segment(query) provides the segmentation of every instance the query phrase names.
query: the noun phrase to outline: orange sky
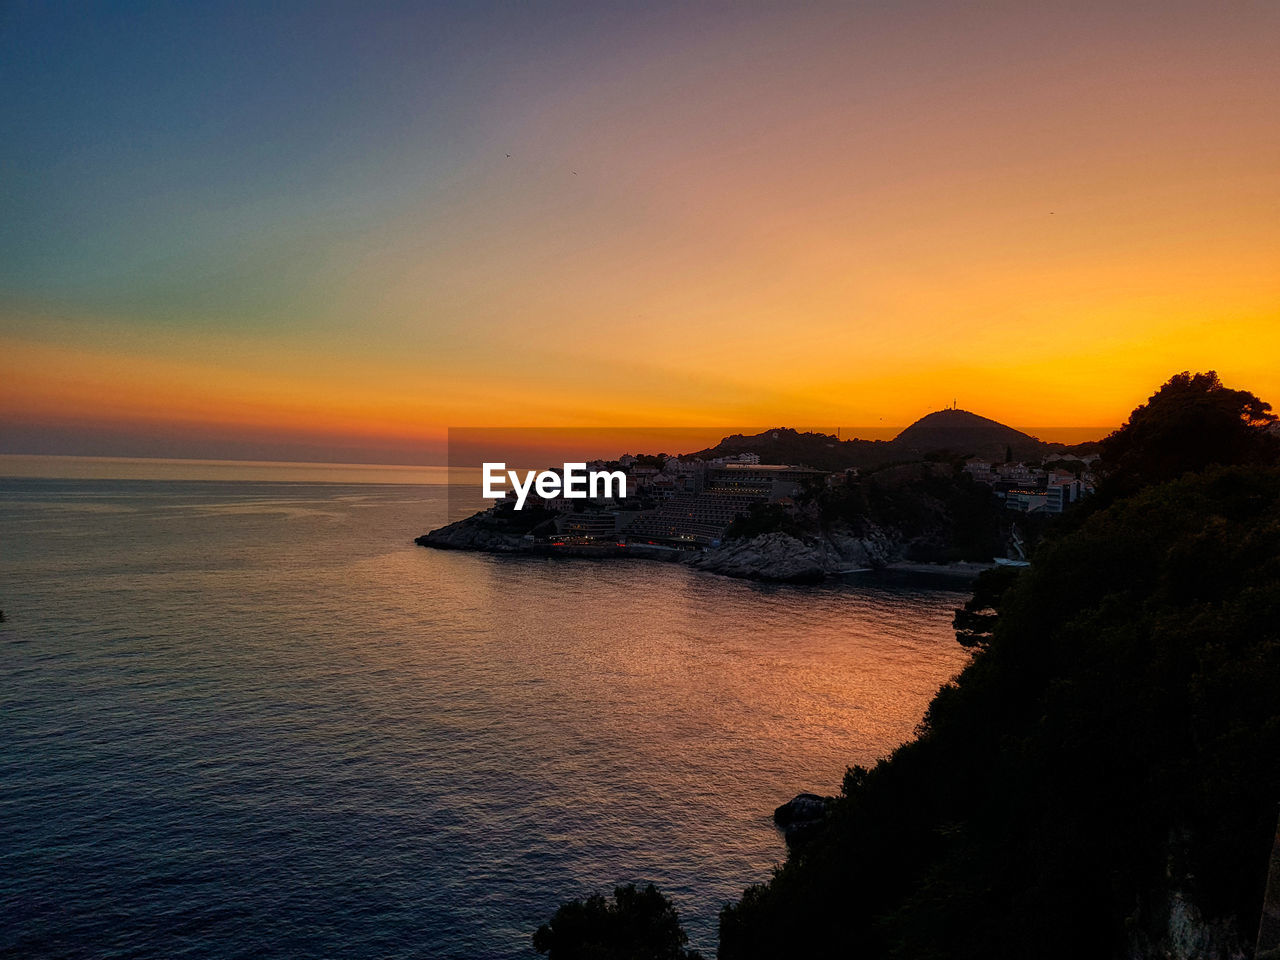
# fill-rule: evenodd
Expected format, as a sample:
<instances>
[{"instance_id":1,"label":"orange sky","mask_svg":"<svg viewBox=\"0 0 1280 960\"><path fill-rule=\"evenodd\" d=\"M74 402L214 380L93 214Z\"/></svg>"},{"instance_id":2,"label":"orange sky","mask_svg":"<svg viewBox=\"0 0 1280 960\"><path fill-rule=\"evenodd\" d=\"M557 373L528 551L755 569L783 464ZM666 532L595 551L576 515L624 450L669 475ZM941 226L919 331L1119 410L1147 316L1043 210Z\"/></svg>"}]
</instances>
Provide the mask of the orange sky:
<instances>
[{"instance_id":1,"label":"orange sky","mask_svg":"<svg viewBox=\"0 0 1280 960\"><path fill-rule=\"evenodd\" d=\"M963 12L941 3L740 12L702 10L601 16L572 33L473 23L475 51L383 49L394 30L376 31L348 48L307 51L308 35L280 36L281 50L317 71L251 109L266 132L287 115L362 126L345 139L292 128L266 151L248 128L211 136L132 117L131 154L49 159L53 133L37 130L18 151L19 185L3 248L16 258L0 278L2 452L236 456L437 463L447 426L603 426L739 424L903 425L956 399L962 407L1017 426L1116 425L1174 371L1216 368L1228 385L1280 398L1280 126L1275 123L1280 12L1273 4L1174 4L1117 10L1102 4L1030 12L1015 5ZM224 49L151 66L194 103ZM324 86L329 72L379 54L358 92ZM182 179L218 159L237 176ZM71 75L53 95L71 97L92 76ZM500 82L479 77L489 62L504 64Z\"/></svg>"}]
</instances>

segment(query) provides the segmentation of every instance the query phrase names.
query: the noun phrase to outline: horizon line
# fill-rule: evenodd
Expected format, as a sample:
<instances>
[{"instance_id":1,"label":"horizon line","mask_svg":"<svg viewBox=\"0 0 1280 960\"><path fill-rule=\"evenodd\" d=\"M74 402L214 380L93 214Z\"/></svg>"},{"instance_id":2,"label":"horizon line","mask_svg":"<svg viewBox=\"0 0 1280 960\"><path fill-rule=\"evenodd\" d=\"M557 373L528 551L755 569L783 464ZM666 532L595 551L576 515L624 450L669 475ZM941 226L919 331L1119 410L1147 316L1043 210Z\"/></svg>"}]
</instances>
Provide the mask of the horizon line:
<instances>
[{"instance_id":1,"label":"horizon line","mask_svg":"<svg viewBox=\"0 0 1280 960\"><path fill-rule=\"evenodd\" d=\"M366 468L412 470L450 467L448 462L424 463L406 463L399 461L367 460L315 460L221 457L175 457L156 455L141 456L37 452L9 450L0 452L0 460L78 461L96 463L170 463L175 465L265 467L287 466L313 469ZM1038 432L1076 431L1096 433L1091 439L1076 440L1068 444L1094 442L1101 439L1118 428L1114 426L1084 425L1011 427L1043 442L1064 442L1043 439ZM842 441L863 440L882 442L887 439L840 435L846 431L861 430L880 433L895 431L895 435L907 429L908 425L838 427L827 435L840 437ZM538 430L593 431L615 429L595 427L536 427L528 428L494 427L473 429L513 430L519 429ZM706 429L694 427L649 427L645 428L615 428L623 432L638 429L679 431ZM778 425L760 429L802 429ZM726 434L723 440L735 434Z\"/></svg>"}]
</instances>

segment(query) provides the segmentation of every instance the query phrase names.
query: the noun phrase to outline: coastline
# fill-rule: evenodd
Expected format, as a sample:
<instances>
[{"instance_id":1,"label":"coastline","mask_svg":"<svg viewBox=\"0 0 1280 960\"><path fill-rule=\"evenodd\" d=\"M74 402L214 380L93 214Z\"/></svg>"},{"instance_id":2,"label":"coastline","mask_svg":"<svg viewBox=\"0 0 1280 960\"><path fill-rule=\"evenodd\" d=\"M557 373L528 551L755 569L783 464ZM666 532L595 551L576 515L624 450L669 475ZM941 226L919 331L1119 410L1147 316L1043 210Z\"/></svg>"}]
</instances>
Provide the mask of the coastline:
<instances>
[{"instance_id":1,"label":"coastline","mask_svg":"<svg viewBox=\"0 0 1280 960\"><path fill-rule=\"evenodd\" d=\"M687 549L661 544L620 539L601 542L568 539L538 540L490 529L478 514L414 538L417 545L435 549L547 558L569 558L599 560L638 559L680 563L700 571L734 578L779 583L808 584L834 581L855 582L862 580L952 589L966 589L984 571L997 566L997 562L957 561L934 563L906 560L896 556L896 545L884 537L823 537L809 543L786 534L770 533L705 549Z\"/></svg>"}]
</instances>

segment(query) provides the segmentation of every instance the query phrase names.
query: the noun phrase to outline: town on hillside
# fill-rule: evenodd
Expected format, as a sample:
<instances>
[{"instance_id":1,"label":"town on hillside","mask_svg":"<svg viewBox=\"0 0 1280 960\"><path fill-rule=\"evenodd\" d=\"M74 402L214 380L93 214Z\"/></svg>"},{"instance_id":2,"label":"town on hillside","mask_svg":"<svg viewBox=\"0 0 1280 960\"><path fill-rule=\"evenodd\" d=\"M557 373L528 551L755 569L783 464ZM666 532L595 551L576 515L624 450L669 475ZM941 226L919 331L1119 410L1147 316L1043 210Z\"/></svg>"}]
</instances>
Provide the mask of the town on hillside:
<instances>
[{"instance_id":1,"label":"town on hillside","mask_svg":"<svg viewBox=\"0 0 1280 960\"><path fill-rule=\"evenodd\" d=\"M525 541L555 547L640 546L690 550L719 547L734 523L771 504L775 513L799 515L821 490L837 492L868 474L910 462L929 463L987 488L1006 510L1019 514L1057 514L1094 490L1093 466L1098 456L1091 443L1072 448L1043 443L1018 431L962 411L948 410L927 416L889 442L843 441L821 434L801 434L780 428L750 438L728 437L718 448L682 456L627 454L614 461L596 460L587 465L590 470L620 471L626 475L625 496L589 498L541 497L531 492L521 518ZM827 461L827 467L840 464L832 449L864 465L819 469L804 462L770 463L761 459L780 448ZM484 512L488 517L515 521L513 493ZM970 455L970 450L983 450L987 456ZM741 449L753 439L757 449Z\"/></svg>"}]
</instances>

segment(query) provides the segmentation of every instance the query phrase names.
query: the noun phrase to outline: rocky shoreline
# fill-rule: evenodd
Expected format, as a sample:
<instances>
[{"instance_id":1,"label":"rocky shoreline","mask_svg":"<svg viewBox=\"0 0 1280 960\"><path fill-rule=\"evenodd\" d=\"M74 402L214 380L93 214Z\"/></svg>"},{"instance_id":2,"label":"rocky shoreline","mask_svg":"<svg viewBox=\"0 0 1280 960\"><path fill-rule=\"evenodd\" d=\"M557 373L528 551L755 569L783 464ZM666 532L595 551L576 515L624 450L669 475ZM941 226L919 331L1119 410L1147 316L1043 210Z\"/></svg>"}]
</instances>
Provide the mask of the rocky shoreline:
<instances>
[{"instance_id":1,"label":"rocky shoreline","mask_svg":"<svg viewBox=\"0 0 1280 960\"><path fill-rule=\"evenodd\" d=\"M698 570L736 578L779 583L817 583L856 574L877 574L915 578L931 578L958 585L971 582L989 563L914 563L904 560L902 546L879 530L860 537L844 529L804 538L776 531L745 539L732 539L707 550L686 550L658 545L621 542L600 544L572 543L552 544L505 532L479 514L439 528L414 539L418 545L435 549L476 551L498 554L579 557L602 559L637 558L680 562Z\"/></svg>"},{"instance_id":2,"label":"rocky shoreline","mask_svg":"<svg viewBox=\"0 0 1280 960\"><path fill-rule=\"evenodd\" d=\"M693 555L686 562L694 568L733 577L781 582L813 583L850 573L881 569L891 564L897 557L895 546L885 535L858 537L836 533L802 539L787 533L773 532L746 539L731 539L721 545Z\"/></svg>"},{"instance_id":3,"label":"rocky shoreline","mask_svg":"<svg viewBox=\"0 0 1280 960\"><path fill-rule=\"evenodd\" d=\"M486 523L477 515L460 520L417 537L414 542L421 546L439 549L465 550L496 553L514 553L527 552L529 544L523 537L503 532Z\"/></svg>"}]
</instances>

